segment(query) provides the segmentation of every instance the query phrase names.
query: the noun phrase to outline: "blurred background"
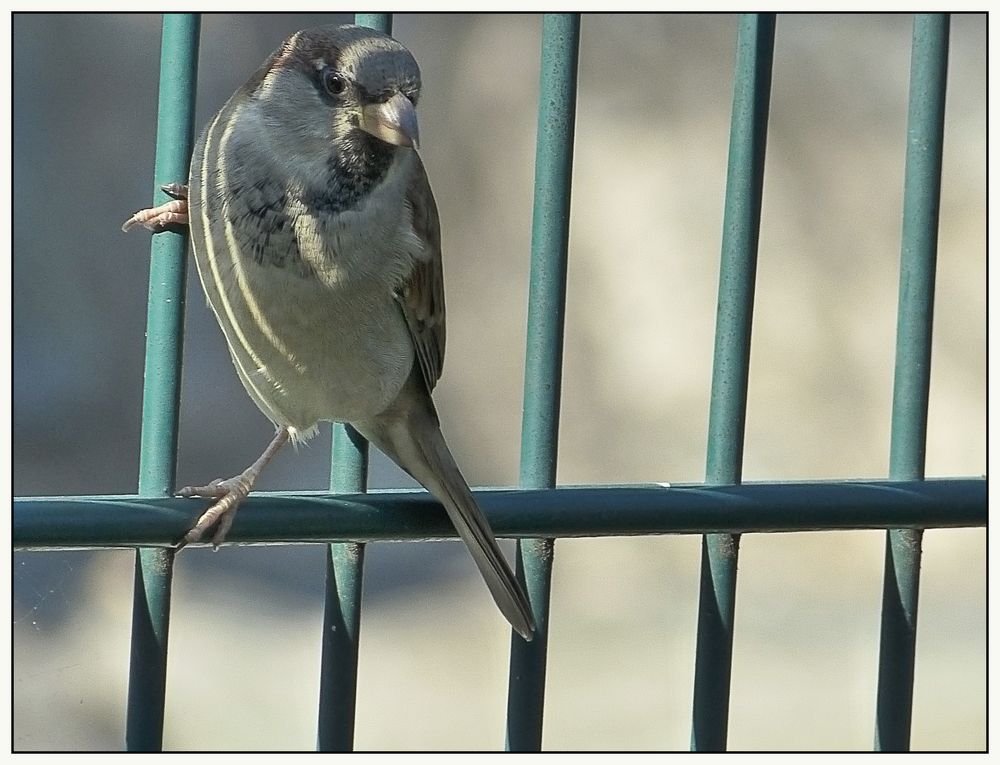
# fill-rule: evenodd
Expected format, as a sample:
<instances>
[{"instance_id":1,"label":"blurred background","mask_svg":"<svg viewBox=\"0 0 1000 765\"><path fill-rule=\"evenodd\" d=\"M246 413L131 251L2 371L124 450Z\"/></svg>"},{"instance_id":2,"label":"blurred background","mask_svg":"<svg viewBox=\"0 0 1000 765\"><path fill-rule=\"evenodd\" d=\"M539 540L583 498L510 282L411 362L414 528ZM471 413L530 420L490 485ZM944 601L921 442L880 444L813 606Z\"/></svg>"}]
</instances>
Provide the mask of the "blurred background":
<instances>
[{"instance_id":1,"label":"blurred background","mask_svg":"<svg viewBox=\"0 0 1000 765\"><path fill-rule=\"evenodd\" d=\"M736 26L730 15L586 15L582 25L559 483L699 482L703 477ZM778 19L751 366L744 477L748 480L884 477L887 472L911 27L906 15L782 15ZM17 15L13 18L13 486L16 495L129 493L136 491L149 234L119 232L121 221L151 200L160 25L157 15ZM393 34L411 49L423 69L422 152L440 208L449 314L448 362L435 396L449 440L472 485L515 485L517 478L541 19L536 15L397 15ZM728 741L732 749L868 749L872 743L883 545L879 531L743 536ZM554 572L544 745L548 749L686 749L689 743L699 556L697 536L559 541ZM323 591L323 547L188 549L176 561L164 746L169 749L309 749L314 746ZM462 546L446 543L370 544L366 566L356 741L359 749L495 749L503 746L509 633ZM123 747L133 552L16 553L13 616L14 749L117 749ZM986 16L955 15L952 27L927 459L927 476L976 476L985 468ZM956 529L925 534L912 741L914 749L986 748L985 531ZM178 482L185 485L239 472L260 453L272 430L240 386L191 267L189 275ZM199 72L199 127L288 34L307 26L351 20L344 14L205 15ZM330 427L302 450L285 450L263 475L259 489L325 488ZM371 462L373 487L413 485L380 455Z\"/></svg>"}]
</instances>

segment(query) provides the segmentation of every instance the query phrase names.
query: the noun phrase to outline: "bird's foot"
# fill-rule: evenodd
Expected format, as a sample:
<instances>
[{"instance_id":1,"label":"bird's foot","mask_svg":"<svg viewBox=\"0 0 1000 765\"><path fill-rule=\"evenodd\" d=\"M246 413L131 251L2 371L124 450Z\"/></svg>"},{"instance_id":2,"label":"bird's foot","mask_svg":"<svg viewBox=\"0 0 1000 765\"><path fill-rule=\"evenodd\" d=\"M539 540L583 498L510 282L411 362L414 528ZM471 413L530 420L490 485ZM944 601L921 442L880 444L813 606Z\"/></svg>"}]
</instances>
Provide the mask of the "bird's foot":
<instances>
[{"instance_id":1,"label":"bird's foot","mask_svg":"<svg viewBox=\"0 0 1000 765\"><path fill-rule=\"evenodd\" d=\"M142 210L131 216L122 226L122 230L126 232L138 225L143 227L155 233L165 231L170 225L187 225L189 221L188 210L188 186L172 182L161 187L164 192L173 197L172 200L156 207Z\"/></svg>"},{"instance_id":2,"label":"bird's foot","mask_svg":"<svg viewBox=\"0 0 1000 765\"><path fill-rule=\"evenodd\" d=\"M290 437L289 428L281 427L260 457L249 467L238 475L226 480L216 479L204 486L191 486L180 489L176 495L184 497L204 497L218 500L206 510L191 529L178 544L176 549L180 549L189 543L198 542L212 526L218 524L211 541L216 550L225 539L231 527L237 510L242 501L247 498L260 473Z\"/></svg>"},{"instance_id":3,"label":"bird's foot","mask_svg":"<svg viewBox=\"0 0 1000 765\"><path fill-rule=\"evenodd\" d=\"M200 517L197 522L186 534L176 548L179 549L187 544L200 541L211 527L217 526L211 541L216 550L224 541L231 527L239 506L250 493L254 481L249 470L229 479L216 479L203 486L190 486L182 488L177 492L177 496L213 498L217 500Z\"/></svg>"}]
</instances>

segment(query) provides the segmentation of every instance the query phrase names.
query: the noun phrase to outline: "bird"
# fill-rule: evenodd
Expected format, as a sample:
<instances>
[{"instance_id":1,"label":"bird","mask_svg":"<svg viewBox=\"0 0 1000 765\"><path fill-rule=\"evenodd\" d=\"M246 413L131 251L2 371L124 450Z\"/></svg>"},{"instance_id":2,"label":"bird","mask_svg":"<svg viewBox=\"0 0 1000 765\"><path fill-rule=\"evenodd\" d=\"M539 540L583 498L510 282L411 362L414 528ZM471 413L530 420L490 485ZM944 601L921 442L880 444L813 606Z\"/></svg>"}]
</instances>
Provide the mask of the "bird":
<instances>
[{"instance_id":1,"label":"bird","mask_svg":"<svg viewBox=\"0 0 1000 765\"><path fill-rule=\"evenodd\" d=\"M537 629L530 604L445 441L431 394L441 375L445 348L445 306L438 210L420 154L416 108L422 87L419 67L411 52L394 38L363 26L345 25L304 29L288 37L212 118L194 147L188 181L162 187L173 198L163 205L137 212L122 225L124 231L139 225L156 233L187 224L201 285L220 326L239 377L250 397L277 430L261 456L239 476L181 489L178 495L214 499L181 543L200 542L214 527L213 545L223 543L238 508L269 461L287 442L300 443L314 435L320 422L348 423L440 500L460 538L464 541L499 609L522 639L531 640Z\"/></svg>"}]
</instances>

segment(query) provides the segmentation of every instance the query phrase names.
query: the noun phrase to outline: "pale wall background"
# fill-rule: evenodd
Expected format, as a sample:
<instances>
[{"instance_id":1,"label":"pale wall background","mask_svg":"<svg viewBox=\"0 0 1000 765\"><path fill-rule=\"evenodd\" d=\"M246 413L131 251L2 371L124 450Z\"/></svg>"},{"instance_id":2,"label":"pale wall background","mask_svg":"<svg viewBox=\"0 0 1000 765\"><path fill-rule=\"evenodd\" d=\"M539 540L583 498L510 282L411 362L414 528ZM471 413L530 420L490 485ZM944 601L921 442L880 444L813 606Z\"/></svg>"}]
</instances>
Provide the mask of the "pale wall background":
<instances>
[{"instance_id":1,"label":"pale wall background","mask_svg":"<svg viewBox=\"0 0 1000 765\"><path fill-rule=\"evenodd\" d=\"M583 18L559 481L566 484L702 480L736 27L734 16L601 16ZM778 22L746 437L746 479L882 477L887 470L911 18L907 16L782 16ZM134 492L137 472L149 235L119 233L120 221L150 200L160 23L151 15L14 17L13 294L14 345L13 476L16 495ZM540 18L532 15L402 15L394 28L423 66L422 149L441 211L449 308L448 365L436 395L450 441L473 485L513 485L517 478ZM882 558L880 532L744 536L737 605L730 739L734 749L862 749L871 747ZM556 547L544 745L552 749L684 749L689 741L699 544L696 536L565 541ZM314 744L322 601L322 547L186 550L176 564L165 746L180 749L310 749ZM458 543L369 546L356 741L361 749L485 749L502 747L509 632ZM20 749L117 749L123 742L132 553L21 553L14 558L14 746ZM927 467L929 476L985 474L985 266L986 16L953 18ZM915 748L985 748L985 533L930 531L925 538L913 732ZM234 474L258 455L271 430L241 389L191 268L178 479L181 484ZM206 16L201 47L198 122L201 126L287 34L331 16ZM322 488L327 476L328 431L297 454L288 449L266 473L259 488ZM373 486L410 485L381 458L373 463Z\"/></svg>"}]
</instances>

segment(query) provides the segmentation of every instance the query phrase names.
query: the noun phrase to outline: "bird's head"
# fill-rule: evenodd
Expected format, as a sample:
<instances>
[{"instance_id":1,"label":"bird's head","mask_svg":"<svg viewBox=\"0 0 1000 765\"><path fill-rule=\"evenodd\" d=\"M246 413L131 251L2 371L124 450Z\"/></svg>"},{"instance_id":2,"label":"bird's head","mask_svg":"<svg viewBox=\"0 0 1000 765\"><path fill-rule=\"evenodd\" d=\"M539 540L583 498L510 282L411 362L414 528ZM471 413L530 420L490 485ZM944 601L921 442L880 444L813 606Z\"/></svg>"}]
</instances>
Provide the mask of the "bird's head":
<instances>
[{"instance_id":1,"label":"bird's head","mask_svg":"<svg viewBox=\"0 0 1000 765\"><path fill-rule=\"evenodd\" d=\"M420 141L415 107L420 91L420 70L411 53L394 39L371 29L348 25L320 27L301 31L288 38L244 87L244 95L260 109L259 113L271 138L272 149L285 155L302 157L324 155L332 149L341 156L383 155L396 147L416 147Z\"/></svg>"}]
</instances>

